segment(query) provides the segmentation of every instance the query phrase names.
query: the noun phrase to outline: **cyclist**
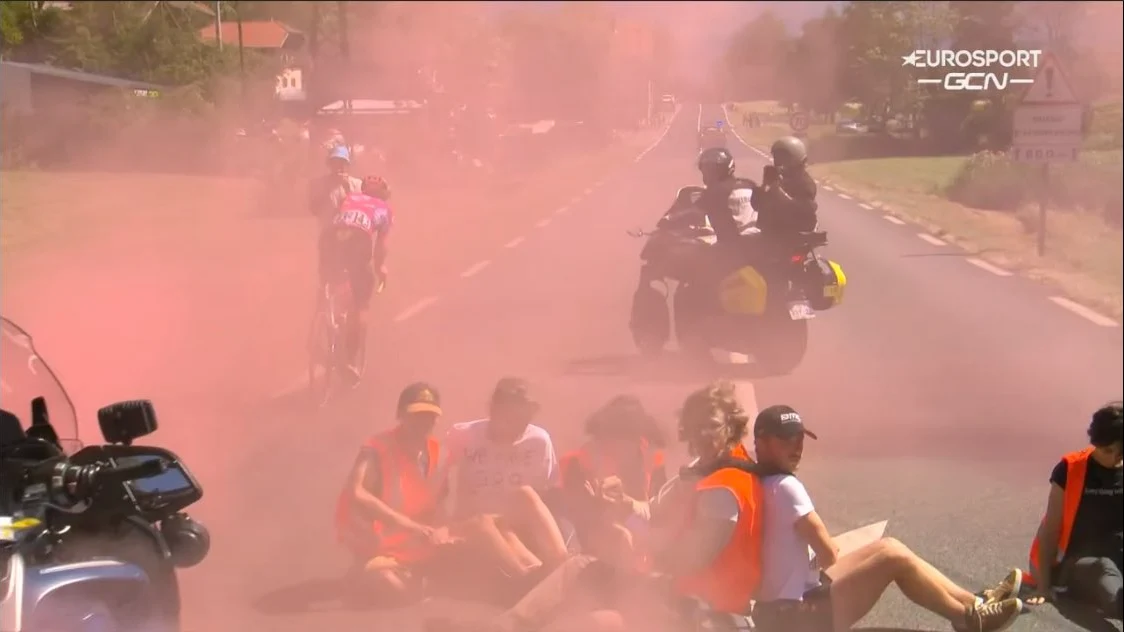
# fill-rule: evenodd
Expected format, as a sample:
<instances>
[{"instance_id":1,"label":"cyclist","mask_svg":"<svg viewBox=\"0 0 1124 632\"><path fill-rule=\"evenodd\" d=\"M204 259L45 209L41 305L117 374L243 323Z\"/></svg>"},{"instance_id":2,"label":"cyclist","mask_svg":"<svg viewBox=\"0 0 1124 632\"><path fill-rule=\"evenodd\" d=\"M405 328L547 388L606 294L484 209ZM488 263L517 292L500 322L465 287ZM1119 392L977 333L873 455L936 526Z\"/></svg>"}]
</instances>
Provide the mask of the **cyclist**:
<instances>
[{"instance_id":1,"label":"cyclist","mask_svg":"<svg viewBox=\"0 0 1124 632\"><path fill-rule=\"evenodd\" d=\"M358 178L350 175L351 153L347 146L339 145L331 148L326 159L327 172L316 178L310 183L308 204L310 212L317 217L322 225L332 223L346 195L360 192L362 181Z\"/></svg>"},{"instance_id":2,"label":"cyclist","mask_svg":"<svg viewBox=\"0 0 1124 632\"><path fill-rule=\"evenodd\" d=\"M354 301L352 316L347 321L346 347L348 368L358 380L360 370L358 363L358 353L365 343L367 324L367 313L372 295L377 288L380 292L386 281L387 238L393 222L393 213L388 203L390 192L386 181L377 175L362 179L361 192L349 194L342 199L338 211L322 234L319 246L320 256L321 285L345 273L350 282Z\"/></svg>"}]
</instances>

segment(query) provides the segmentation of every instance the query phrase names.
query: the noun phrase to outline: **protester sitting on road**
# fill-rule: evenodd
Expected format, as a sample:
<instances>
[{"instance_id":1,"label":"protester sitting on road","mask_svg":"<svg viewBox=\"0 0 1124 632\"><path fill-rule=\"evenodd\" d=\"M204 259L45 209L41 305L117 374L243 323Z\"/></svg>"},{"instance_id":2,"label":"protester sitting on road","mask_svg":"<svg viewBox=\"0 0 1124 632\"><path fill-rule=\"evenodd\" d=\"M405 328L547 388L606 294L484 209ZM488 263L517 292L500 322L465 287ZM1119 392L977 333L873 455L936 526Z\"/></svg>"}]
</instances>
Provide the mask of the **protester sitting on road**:
<instances>
[{"instance_id":1,"label":"protester sitting on road","mask_svg":"<svg viewBox=\"0 0 1124 632\"><path fill-rule=\"evenodd\" d=\"M816 439L816 435L806 429L799 414L789 406L775 405L760 411L753 427L758 464L784 473L764 477L764 507L763 574L753 618L762 632L798 630L810 632L845 632L870 612L889 584L895 583L909 600L949 620L958 632L995 632L1010 627L1023 608L1017 595L1022 574L1015 569L1001 583L977 596L954 583L900 542L888 537L843 555L827 531L802 483L793 474L801 462L805 437Z\"/></svg>"},{"instance_id":2,"label":"protester sitting on road","mask_svg":"<svg viewBox=\"0 0 1124 632\"><path fill-rule=\"evenodd\" d=\"M643 555L643 541L647 534L649 511L648 500L667 480L663 450L665 443L657 422L634 396L622 395L613 399L590 416L585 427L588 440L578 449L562 456L561 471L567 518L574 522L584 551L605 560L610 560L627 566L640 563Z\"/></svg>"},{"instance_id":3,"label":"protester sitting on road","mask_svg":"<svg viewBox=\"0 0 1124 632\"><path fill-rule=\"evenodd\" d=\"M644 630L749 629L747 614L761 578L761 486L753 463L733 454L746 432L749 418L737 399L733 384L719 382L689 394L680 415L679 436L698 461L683 471L677 483L667 485L652 506L652 517L669 526L653 556L657 565L666 575L636 572L584 555L572 557L537 585L512 608L498 615L461 621L434 619L427 622L426 630L448 632L534 632L548 627L553 630L630 629ZM564 615L582 616L582 626L572 620L562 621Z\"/></svg>"},{"instance_id":4,"label":"protester sitting on road","mask_svg":"<svg viewBox=\"0 0 1124 632\"><path fill-rule=\"evenodd\" d=\"M1121 619L1124 603L1124 583L1121 572L1124 567L1124 485L1122 481L1122 447L1124 443L1124 414L1121 401L1114 401L1095 411L1087 431L1091 446L1063 456L1051 473L1047 507L1030 552L1030 569L1026 576L1027 583L1035 586L1037 593L1028 599L1029 604L1038 604L1054 598L1055 592L1064 592L1065 596L1098 607L1107 618ZM1041 560L1051 560L1057 563L1043 564Z\"/></svg>"},{"instance_id":5,"label":"protester sitting on road","mask_svg":"<svg viewBox=\"0 0 1124 632\"><path fill-rule=\"evenodd\" d=\"M440 507L447 493L447 453L431 434L441 414L439 393L432 386L419 382L403 389L397 405L397 426L368 438L337 501L336 523L339 540L355 557L355 571L361 572L372 595L397 603L419 599L432 578L440 579L447 588L461 581L481 581L487 571L497 569L504 577L522 579L528 570L492 516L478 515L462 521L447 522Z\"/></svg>"},{"instance_id":6,"label":"protester sitting on road","mask_svg":"<svg viewBox=\"0 0 1124 632\"><path fill-rule=\"evenodd\" d=\"M542 497L555 489L558 479L558 464L552 441L545 429L531 423L539 411L539 405L530 395L530 387L525 379L507 377L498 381L489 402L489 418L452 425L447 437L451 460L453 504L455 516L495 515L513 547L520 549L527 568L551 568L569 556L559 525Z\"/></svg>"}]
</instances>

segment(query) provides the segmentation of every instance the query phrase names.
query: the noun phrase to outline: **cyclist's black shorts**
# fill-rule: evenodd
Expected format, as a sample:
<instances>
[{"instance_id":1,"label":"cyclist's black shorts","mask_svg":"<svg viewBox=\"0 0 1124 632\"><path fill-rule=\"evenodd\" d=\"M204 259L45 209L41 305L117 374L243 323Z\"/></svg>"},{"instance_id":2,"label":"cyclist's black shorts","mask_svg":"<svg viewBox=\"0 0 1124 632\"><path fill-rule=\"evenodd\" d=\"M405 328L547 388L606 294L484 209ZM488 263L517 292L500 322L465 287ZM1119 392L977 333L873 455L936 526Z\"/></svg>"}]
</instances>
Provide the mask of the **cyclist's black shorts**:
<instances>
[{"instance_id":1,"label":"cyclist's black shorts","mask_svg":"<svg viewBox=\"0 0 1124 632\"><path fill-rule=\"evenodd\" d=\"M346 274L350 281L353 295L358 306L365 307L370 303L376 283L375 273L373 267L373 242L371 237L362 231L352 228L331 226L322 231L319 242L319 257L321 281L335 280Z\"/></svg>"}]
</instances>

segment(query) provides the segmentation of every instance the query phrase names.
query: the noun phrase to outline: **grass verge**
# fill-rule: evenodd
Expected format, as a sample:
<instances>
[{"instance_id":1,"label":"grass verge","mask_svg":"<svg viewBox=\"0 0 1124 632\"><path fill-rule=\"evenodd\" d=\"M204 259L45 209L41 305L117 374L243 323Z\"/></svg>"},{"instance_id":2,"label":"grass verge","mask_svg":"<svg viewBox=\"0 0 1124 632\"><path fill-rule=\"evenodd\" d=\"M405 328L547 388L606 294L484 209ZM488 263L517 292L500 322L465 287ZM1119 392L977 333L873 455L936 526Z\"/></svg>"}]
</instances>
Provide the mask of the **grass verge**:
<instances>
[{"instance_id":1,"label":"grass verge","mask_svg":"<svg viewBox=\"0 0 1124 632\"><path fill-rule=\"evenodd\" d=\"M1037 236L1031 228L1037 225L1037 208L1029 208L1013 213L974 209L945 199L943 193L967 158L959 156L899 157L851 160L812 165L809 170L821 182L866 201L881 203L883 211L916 223L929 231L995 264L1047 283L1068 297L1105 313L1120 321L1124 315L1124 234L1093 214L1071 211L1049 211L1047 218L1047 248L1044 256L1037 255ZM740 112L768 110L760 104L735 104L728 112L731 124L746 143L764 150L777 138L790 133L787 123L765 120L760 127L751 128L744 124ZM807 136L813 140L834 134L830 126L812 125ZM1086 152L1086 159L1105 158L1110 152Z\"/></svg>"},{"instance_id":2,"label":"grass verge","mask_svg":"<svg viewBox=\"0 0 1124 632\"><path fill-rule=\"evenodd\" d=\"M944 199L940 195L965 159L961 157L910 157L845 161L812 166L810 170L820 181L869 202L880 202L886 212L921 225L927 230L996 264L1046 282L1074 300L1095 308L1120 320L1123 314L1122 302L1124 235L1093 214L1071 211L1048 211L1046 226L1046 254L1037 255L1037 235L1030 227L1037 226L1037 208L1027 208L1018 214L974 209Z\"/></svg>"}]
</instances>

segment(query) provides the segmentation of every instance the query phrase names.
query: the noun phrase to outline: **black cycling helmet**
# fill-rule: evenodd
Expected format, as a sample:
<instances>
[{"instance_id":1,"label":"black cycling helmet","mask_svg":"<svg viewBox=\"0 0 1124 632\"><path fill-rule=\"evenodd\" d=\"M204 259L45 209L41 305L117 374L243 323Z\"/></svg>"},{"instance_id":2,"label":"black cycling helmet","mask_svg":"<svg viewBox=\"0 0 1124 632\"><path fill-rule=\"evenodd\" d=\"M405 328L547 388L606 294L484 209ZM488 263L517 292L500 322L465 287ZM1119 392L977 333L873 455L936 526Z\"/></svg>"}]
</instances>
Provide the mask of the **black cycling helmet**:
<instances>
[{"instance_id":1,"label":"black cycling helmet","mask_svg":"<svg viewBox=\"0 0 1124 632\"><path fill-rule=\"evenodd\" d=\"M708 184L732 177L735 171L735 161L727 148L713 147L704 150L699 154L697 167L702 177L704 184Z\"/></svg>"},{"instance_id":2,"label":"black cycling helmet","mask_svg":"<svg viewBox=\"0 0 1124 632\"><path fill-rule=\"evenodd\" d=\"M772 144L771 151L774 165L780 169L802 166L807 162L807 149L803 141L793 136L787 136L779 139Z\"/></svg>"}]
</instances>

